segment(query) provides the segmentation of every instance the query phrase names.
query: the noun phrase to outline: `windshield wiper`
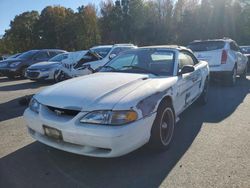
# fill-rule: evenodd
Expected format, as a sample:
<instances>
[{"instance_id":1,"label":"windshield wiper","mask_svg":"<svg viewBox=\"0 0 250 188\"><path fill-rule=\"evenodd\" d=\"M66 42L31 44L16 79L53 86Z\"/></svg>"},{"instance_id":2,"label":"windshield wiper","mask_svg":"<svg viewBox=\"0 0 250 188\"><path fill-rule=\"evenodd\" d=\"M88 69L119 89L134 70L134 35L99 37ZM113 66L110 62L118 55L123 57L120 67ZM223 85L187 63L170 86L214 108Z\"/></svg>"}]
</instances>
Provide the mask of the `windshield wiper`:
<instances>
[{"instance_id":1,"label":"windshield wiper","mask_svg":"<svg viewBox=\"0 0 250 188\"><path fill-rule=\"evenodd\" d=\"M120 72L120 71L111 66L107 65L100 68L102 68L112 69L112 71L115 71Z\"/></svg>"},{"instance_id":2,"label":"windshield wiper","mask_svg":"<svg viewBox=\"0 0 250 188\"><path fill-rule=\"evenodd\" d=\"M143 70L145 72L152 74L156 76L158 76L160 75L152 71L141 67L135 66L123 66L123 68L130 68L134 69Z\"/></svg>"}]
</instances>

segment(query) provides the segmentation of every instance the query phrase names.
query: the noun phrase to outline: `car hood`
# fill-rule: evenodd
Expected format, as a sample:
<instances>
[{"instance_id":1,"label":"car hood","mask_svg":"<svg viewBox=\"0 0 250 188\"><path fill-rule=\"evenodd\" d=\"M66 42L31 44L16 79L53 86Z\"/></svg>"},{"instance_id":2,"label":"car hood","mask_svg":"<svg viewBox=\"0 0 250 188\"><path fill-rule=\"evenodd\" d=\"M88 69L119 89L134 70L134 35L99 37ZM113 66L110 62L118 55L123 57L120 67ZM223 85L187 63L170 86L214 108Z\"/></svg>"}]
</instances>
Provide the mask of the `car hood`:
<instances>
[{"instance_id":1,"label":"car hood","mask_svg":"<svg viewBox=\"0 0 250 188\"><path fill-rule=\"evenodd\" d=\"M113 109L116 103L131 92L150 81L149 76L144 74L120 73L110 73L97 73L68 80L54 85L49 87L38 94L34 96L38 101L44 105L60 108L75 110L89 111L101 109Z\"/></svg>"},{"instance_id":2,"label":"car hood","mask_svg":"<svg viewBox=\"0 0 250 188\"><path fill-rule=\"evenodd\" d=\"M52 62L44 61L46 62L41 62L33 64L34 65L29 66L29 69L34 69L47 68L53 66L61 64L58 62Z\"/></svg>"},{"instance_id":3,"label":"car hood","mask_svg":"<svg viewBox=\"0 0 250 188\"><path fill-rule=\"evenodd\" d=\"M23 60L24 59L14 58L12 59L8 59L0 61L0 63L7 63L8 64L16 62L22 62Z\"/></svg>"}]
</instances>

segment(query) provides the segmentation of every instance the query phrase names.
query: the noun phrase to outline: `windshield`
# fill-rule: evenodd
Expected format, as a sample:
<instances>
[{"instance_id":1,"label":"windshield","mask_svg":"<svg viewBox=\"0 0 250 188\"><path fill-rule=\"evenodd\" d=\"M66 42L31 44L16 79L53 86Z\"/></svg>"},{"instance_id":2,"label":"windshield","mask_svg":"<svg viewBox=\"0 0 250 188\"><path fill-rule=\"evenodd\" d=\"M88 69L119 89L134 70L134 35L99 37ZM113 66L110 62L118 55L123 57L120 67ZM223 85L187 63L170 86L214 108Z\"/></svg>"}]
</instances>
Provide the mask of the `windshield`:
<instances>
[{"instance_id":1,"label":"windshield","mask_svg":"<svg viewBox=\"0 0 250 188\"><path fill-rule=\"evenodd\" d=\"M17 54L12 55L6 58L9 59L16 58L21 55L21 53L17 53Z\"/></svg>"},{"instance_id":2,"label":"windshield","mask_svg":"<svg viewBox=\"0 0 250 188\"><path fill-rule=\"evenodd\" d=\"M59 54L50 59L49 60L49 61L54 62L60 62L68 57L68 54L66 53L62 53L64 54Z\"/></svg>"},{"instance_id":3,"label":"windshield","mask_svg":"<svg viewBox=\"0 0 250 188\"><path fill-rule=\"evenodd\" d=\"M109 47L105 48L93 48L90 50L98 54L103 58L105 58L108 54L110 52L111 48L107 48Z\"/></svg>"},{"instance_id":4,"label":"windshield","mask_svg":"<svg viewBox=\"0 0 250 188\"><path fill-rule=\"evenodd\" d=\"M148 74L148 73L161 76L171 76L173 75L174 63L174 53L175 52L164 49L136 49L128 51L127 51L118 56L105 65L100 71L101 72L120 72L137 73L141 73Z\"/></svg>"},{"instance_id":5,"label":"windshield","mask_svg":"<svg viewBox=\"0 0 250 188\"><path fill-rule=\"evenodd\" d=\"M221 41L205 41L203 42L196 42L192 43L187 47L189 48L193 51L195 52L202 51L209 51L221 49L225 46L225 42Z\"/></svg>"},{"instance_id":6,"label":"windshield","mask_svg":"<svg viewBox=\"0 0 250 188\"><path fill-rule=\"evenodd\" d=\"M23 59L28 59L32 57L33 55L37 53L37 51L35 50L30 50L32 51L28 51L23 53L19 56L18 57L18 58Z\"/></svg>"},{"instance_id":7,"label":"windshield","mask_svg":"<svg viewBox=\"0 0 250 188\"><path fill-rule=\"evenodd\" d=\"M241 50L243 54L250 54L250 46L246 47L241 47Z\"/></svg>"}]
</instances>

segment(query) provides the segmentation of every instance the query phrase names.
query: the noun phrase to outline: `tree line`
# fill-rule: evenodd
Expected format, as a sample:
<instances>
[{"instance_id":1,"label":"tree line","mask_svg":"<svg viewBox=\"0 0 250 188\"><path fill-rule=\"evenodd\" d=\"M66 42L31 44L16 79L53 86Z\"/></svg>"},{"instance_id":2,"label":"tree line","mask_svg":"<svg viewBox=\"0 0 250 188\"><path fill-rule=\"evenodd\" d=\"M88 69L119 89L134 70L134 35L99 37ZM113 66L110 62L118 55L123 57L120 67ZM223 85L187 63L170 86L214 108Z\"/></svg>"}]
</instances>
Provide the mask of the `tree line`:
<instances>
[{"instance_id":1,"label":"tree line","mask_svg":"<svg viewBox=\"0 0 250 188\"><path fill-rule=\"evenodd\" d=\"M5 33L3 37L0 41L0 53L13 53L25 51L30 49L47 48L58 48L70 51L86 49L94 45L101 44L126 43L133 43L139 46L145 45L166 44L175 44L186 45L190 42L196 39L207 39L227 37L233 38L240 44L250 44L250 4L249 0L115 0L117 1L107 0L100 3L98 7L91 4L81 6L75 12L71 9L60 6L49 6L44 8L40 13L36 11L28 11L16 16L10 23L10 27Z\"/></svg>"}]
</instances>

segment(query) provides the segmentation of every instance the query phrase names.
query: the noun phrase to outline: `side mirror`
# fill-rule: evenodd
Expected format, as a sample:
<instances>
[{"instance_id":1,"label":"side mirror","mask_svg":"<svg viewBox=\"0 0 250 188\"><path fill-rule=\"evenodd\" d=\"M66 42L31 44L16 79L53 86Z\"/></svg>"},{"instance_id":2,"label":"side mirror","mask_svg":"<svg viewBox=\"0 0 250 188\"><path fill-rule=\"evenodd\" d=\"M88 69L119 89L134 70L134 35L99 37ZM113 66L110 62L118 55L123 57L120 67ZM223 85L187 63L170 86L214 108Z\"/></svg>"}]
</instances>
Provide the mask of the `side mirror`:
<instances>
[{"instance_id":1,"label":"side mirror","mask_svg":"<svg viewBox=\"0 0 250 188\"><path fill-rule=\"evenodd\" d=\"M195 70L195 68L191 65L186 65L181 69L180 74L184 74L194 72Z\"/></svg>"},{"instance_id":2,"label":"side mirror","mask_svg":"<svg viewBox=\"0 0 250 188\"><path fill-rule=\"evenodd\" d=\"M116 54L111 54L109 57L109 59L114 59L112 58L116 57Z\"/></svg>"}]
</instances>

